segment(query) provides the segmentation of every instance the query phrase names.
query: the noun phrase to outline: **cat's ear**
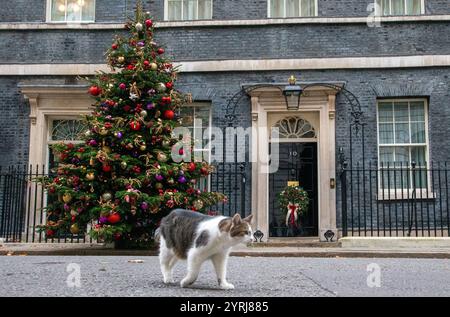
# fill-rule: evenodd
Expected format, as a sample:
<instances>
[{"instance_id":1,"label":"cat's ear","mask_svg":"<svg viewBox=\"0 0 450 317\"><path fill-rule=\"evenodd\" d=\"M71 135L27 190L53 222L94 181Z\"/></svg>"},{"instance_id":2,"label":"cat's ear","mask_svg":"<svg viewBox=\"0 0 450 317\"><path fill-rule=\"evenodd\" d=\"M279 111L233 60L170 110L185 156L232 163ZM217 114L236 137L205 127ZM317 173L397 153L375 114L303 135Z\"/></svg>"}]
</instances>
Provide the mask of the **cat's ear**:
<instances>
[{"instance_id":1,"label":"cat's ear","mask_svg":"<svg viewBox=\"0 0 450 317\"><path fill-rule=\"evenodd\" d=\"M253 218L253 214L252 214L247 217L243 219L243 221L249 223L250 224Z\"/></svg>"},{"instance_id":2,"label":"cat's ear","mask_svg":"<svg viewBox=\"0 0 450 317\"><path fill-rule=\"evenodd\" d=\"M236 214L232 217L232 221L233 225L237 225L241 223L242 222L242 218L241 218L240 214Z\"/></svg>"}]
</instances>

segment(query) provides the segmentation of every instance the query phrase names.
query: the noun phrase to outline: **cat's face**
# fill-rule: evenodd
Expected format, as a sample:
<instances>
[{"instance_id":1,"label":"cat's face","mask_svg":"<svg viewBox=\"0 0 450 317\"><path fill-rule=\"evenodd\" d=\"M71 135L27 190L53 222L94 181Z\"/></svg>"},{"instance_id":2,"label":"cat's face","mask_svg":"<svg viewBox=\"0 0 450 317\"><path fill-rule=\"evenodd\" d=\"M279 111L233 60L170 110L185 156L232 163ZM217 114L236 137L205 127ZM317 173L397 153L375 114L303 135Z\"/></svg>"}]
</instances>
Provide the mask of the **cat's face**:
<instances>
[{"instance_id":1,"label":"cat's face","mask_svg":"<svg viewBox=\"0 0 450 317\"><path fill-rule=\"evenodd\" d=\"M219 228L223 231L227 231L231 240L233 241L233 244L246 243L251 242L253 234L250 223L253 215L251 215L246 218L242 219L238 213L230 219L226 221L222 224L222 228Z\"/></svg>"}]
</instances>

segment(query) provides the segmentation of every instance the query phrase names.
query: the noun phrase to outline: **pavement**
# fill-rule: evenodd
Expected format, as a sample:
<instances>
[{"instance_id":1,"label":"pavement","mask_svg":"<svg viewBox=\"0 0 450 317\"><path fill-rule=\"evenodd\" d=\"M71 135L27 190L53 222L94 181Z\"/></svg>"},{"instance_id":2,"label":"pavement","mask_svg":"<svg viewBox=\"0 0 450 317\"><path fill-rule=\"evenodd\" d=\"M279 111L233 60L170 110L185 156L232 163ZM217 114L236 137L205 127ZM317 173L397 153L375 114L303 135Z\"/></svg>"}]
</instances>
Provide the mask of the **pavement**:
<instances>
[{"instance_id":1,"label":"pavement","mask_svg":"<svg viewBox=\"0 0 450 317\"><path fill-rule=\"evenodd\" d=\"M211 263L204 263L198 280L191 288L181 289L178 283L186 273L186 262L180 262L174 267L175 284L163 285L157 257L148 256L2 256L0 259L0 296L76 296L99 297L109 296L134 297L150 296L191 297L264 297L271 296L304 297L321 296L325 297L356 296L450 296L450 261L443 259L392 259L346 258L252 257L230 257L228 267L228 282L235 284L235 289L228 291L219 290Z\"/></svg>"},{"instance_id":2,"label":"pavement","mask_svg":"<svg viewBox=\"0 0 450 317\"><path fill-rule=\"evenodd\" d=\"M443 259L450 259L450 248L348 248L330 244L330 247L323 243L316 246L286 246L282 247L269 244L254 244L250 246L239 245L233 249L232 256L249 257L295 257L330 258L342 257L343 258L420 258ZM31 255L36 256L40 255L91 256L153 256L158 254L157 250L116 250L111 247L100 244L66 243L32 243L28 244L22 243L5 243L0 246L0 255Z\"/></svg>"}]
</instances>

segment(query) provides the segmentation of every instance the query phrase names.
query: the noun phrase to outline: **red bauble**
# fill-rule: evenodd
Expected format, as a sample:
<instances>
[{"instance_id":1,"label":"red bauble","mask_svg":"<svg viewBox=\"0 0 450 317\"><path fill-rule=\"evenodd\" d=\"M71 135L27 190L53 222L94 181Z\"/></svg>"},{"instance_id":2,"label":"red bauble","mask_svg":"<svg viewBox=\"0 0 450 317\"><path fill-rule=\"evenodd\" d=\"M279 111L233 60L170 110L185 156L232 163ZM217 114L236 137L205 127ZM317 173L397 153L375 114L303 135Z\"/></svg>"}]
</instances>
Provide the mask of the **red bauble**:
<instances>
[{"instance_id":1,"label":"red bauble","mask_svg":"<svg viewBox=\"0 0 450 317\"><path fill-rule=\"evenodd\" d=\"M200 172L204 175L208 175L208 173L209 173L207 168L203 167L200 169Z\"/></svg>"},{"instance_id":2,"label":"red bauble","mask_svg":"<svg viewBox=\"0 0 450 317\"><path fill-rule=\"evenodd\" d=\"M147 27L148 28L149 28L153 25L153 21L151 19L147 19L145 22L145 23Z\"/></svg>"},{"instance_id":3,"label":"red bauble","mask_svg":"<svg viewBox=\"0 0 450 317\"><path fill-rule=\"evenodd\" d=\"M172 101L170 96L166 97L165 95L161 100L163 104L170 104Z\"/></svg>"},{"instance_id":4,"label":"red bauble","mask_svg":"<svg viewBox=\"0 0 450 317\"><path fill-rule=\"evenodd\" d=\"M172 89L173 87L173 82L169 82L167 83L166 84L166 88L168 89Z\"/></svg>"},{"instance_id":5,"label":"red bauble","mask_svg":"<svg viewBox=\"0 0 450 317\"><path fill-rule=\"evenodd\" d=\"M105 173L109 173L111 170L111 166L109 165L103 165L102 169Z\"/></svg>"},{"instance_id":6,"label":"red bauble","mask_svg":"<svg viewBox=\"0 0 450 317\"><path fill-rule=\"evenodd\" d=\"M132 121L131 123L130 121L130 128L135 131L137 131L141 129L141 125L140 122L136 121Z\"/></svg>"},{"instance_id":7,"label":"red bauble","mask_svg":"<svg viewBox=\"0 0 450 317\"><path fill-rule=\"evenodd\" d=\"M46 236L49 237L53 237L55 232L53 231L55 230L49 229L46 231Z\"/></svg>"},{"instance_id":8,"label":"red bauble","mask_svg":"<svg viewBox=\"0 0 450 317\"><path fill-rule=\"evenodd\" d=\"M116 213L114 213L108 217L108 221L109 223L114 224L118 223L121 219L120 214Z\"/></svg>"},{"instance_id":9,"label":"red bauble","mask_svg":"<svg viewBox=\"0 0 450 317\"><path fill-rule=\"evenodd\" d=\"M130 70L134 70L135 68L135 66L131 64L127 66L127 69Z\"/></svg>"},{"instance_id":10,"label":"red bauble","mask_svg":"<svg viewBox=\"0 0 450 317\"><path fill-rule=\"evenodd\" d=\"M158 54L161 55L165 53L165 50L163 48L159 48L157 51Z\"/></svg>"},{"instance_id":11,"label":"red bauble","mask_svg":"<svg viewBox=\"0 0 450 317\"><path fill-rule=\"evenodd\" d=\"M184 150L185 149L181 148L179 150L179 155L184 155Z\"/></svg>"},{"instance_id":12,"label":"red bauble","mask_svg":"<svg viewBox=\"0 0 450 317\"><path fill-rule=\"evenodd\" d=\"M116 44L112 44L112 49L114 50L118 49L118 45Z\"/></svg>"},{"instance_id":13,"label":"red bauble","mask_svg":"<svg viewBox=\"0 0 450 317\"><path fill-rule=\"evenodd\" d=\"M146 59L143 63L144 66L148 67L150 64L151 63L147 60Z\"/></svg>"},{"instance_id":14,"label":"red bauble","mask_svg":"<svg viewBox=\"0 0 450 317\"><path fill-rule=\"evenodd\" d=\"M189 170L190 172L194 172L196 169L196 164L192 162L190 163L189 164Z\"/></svg>"},{"instance_id":15,"label":"red bauble","mask_svg":"<svg viewBox=\"0 0 450 317\"><path fill-rule=\"evenodd\" d=\"M91 86L89 89L89 93L94 96L97 96L101 94L101 90L102 91L100 87L96 86Z\"/></svg>"},{"instance_id":16,"label":"red bauble","mask_svg":"<svg viewBox=\"0 0 450 317\"><path fill-rule=\"evenodd\" d=\"M174 111L170 110L166 110L164 113L164 117L169 120L173 120L175 116L175 115Z\"/></svg>"}]
</instances>

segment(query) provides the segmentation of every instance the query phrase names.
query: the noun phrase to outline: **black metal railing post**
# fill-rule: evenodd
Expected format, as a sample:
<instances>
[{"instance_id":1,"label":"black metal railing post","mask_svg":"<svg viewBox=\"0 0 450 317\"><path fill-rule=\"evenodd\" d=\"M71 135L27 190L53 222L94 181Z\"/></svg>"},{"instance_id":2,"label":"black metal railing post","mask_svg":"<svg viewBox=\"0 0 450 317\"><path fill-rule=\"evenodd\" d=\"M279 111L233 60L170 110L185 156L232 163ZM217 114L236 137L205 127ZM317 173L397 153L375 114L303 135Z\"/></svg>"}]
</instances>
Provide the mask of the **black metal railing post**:
<instances>
[{"instance_id":1,"label":"black metal railing post","mask_svg":"<svg viewBox=\"0 0 450 317\"><path fill-rule=\"evenodd\" d=\"M346 161L342 162L340 178L341 184L341 198L342 218L342 233L344 237L348 236L347 217L347 170L348 164Z\"/></svg>"}]
</instances>

